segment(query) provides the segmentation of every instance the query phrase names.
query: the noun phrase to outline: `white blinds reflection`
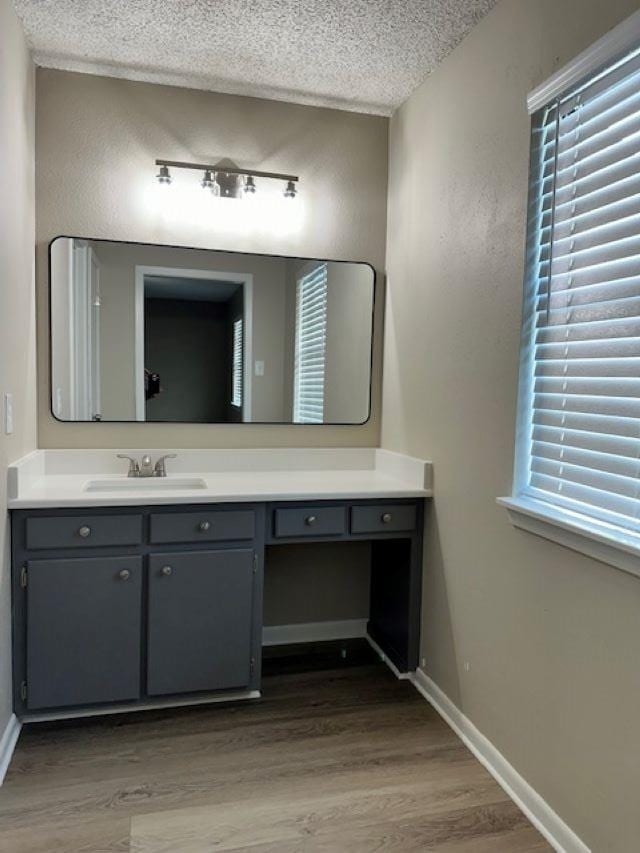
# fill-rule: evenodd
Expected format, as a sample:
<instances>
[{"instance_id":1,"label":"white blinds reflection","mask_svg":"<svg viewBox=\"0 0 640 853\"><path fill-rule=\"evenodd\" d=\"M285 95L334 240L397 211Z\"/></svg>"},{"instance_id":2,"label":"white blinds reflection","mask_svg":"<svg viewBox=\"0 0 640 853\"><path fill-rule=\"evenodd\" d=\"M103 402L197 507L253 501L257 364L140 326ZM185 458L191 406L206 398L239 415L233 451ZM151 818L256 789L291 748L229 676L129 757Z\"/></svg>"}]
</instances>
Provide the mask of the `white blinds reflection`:
<instances>
[{"instance_id":1,"label":"white blinds reflection","mask_svg":"<svg viewBox=\"0 0 640 853\"><path fill-rule=\"evenodd\" d=\"M296 326L294 380L294 423L323 423L324 419L326 340L327 310L327 263L322 263L298 281L296 291Z\"/></svg>"},{"instance_id":2,"label":"white blinds reflection","mask_svg":"<svg viewBox=\"0 0 640 853\"><path fill-rule=\"evenodd\" d=\"M232 361L232 405L239 408L243 406L243 351L244 347L243 334L243 318L238 318L233 322Z\"/></svg>"},{"instance_id":3,"label":"white blinds reflection","mask_svg":"<svg viewBox=\"0 0 640 853\"><path fill-rule=\"evenodd\" d=\"M636 527L640 516L640 57L635 56L542 110L534 124L534 151L539 155L532 176L530 218L537 230L537 276L535 280L534 319L530 327L531 403L528 489L536 496L615 523Z\"/></svg>"}]
</instances>

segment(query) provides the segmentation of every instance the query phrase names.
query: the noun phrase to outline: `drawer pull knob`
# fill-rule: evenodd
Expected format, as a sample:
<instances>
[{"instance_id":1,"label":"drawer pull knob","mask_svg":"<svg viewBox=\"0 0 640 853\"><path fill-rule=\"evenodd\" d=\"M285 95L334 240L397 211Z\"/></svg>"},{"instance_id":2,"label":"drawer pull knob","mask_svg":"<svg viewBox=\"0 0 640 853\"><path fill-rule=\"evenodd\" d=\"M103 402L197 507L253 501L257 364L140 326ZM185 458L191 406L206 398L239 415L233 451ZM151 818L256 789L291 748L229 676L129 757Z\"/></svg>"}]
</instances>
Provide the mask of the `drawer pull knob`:
<instances>
[{"instance_id":1,"label":"drawer pull knob","mask_svg":"<svg viewBox=\"0 0 640 853\"><path fill-rule=\"evenodd\" d=\"M86 538L90 536L91 532L91 528L88 526L81 526L78 531L79 536L83 538Z\"/></svg>"},{"instance_id":2,"label":"drawer pull knob","mask_svg":"<svg viewBox=\"0 0 640 853\"><path fill-rule=\"evenodd\" d=\"M308 526L313 526L316 522L316 516L312 515L306 517L305 522Z\"/></svg>"},{"instance_id":3,"label":"drawer pull knob","mask_svg":"<svg viewBox=\"0 0 640 853\"><path fill-rule=\"evenodd\" d=\"M202 532L206 532L210 529L211 525L209 521L201 521L199 525L199 531Z\"/></svg>"},{"instance_id":4,"label":"drawer pull knob","mask_svg":"<svg viewBox=\"0 0 640 853\"><path fill-rule=\"evenodd\" d=\"M386 513L382 514L381 519L384 524L389 523L392 521L392 517L391 513Z\"/></svg>"},{"instance_id":5,"label":"drawer pull knob","mask_svg":"<svg viewBox=\"0 0 640 853\"><path fill-rule=\"evenodd\" d=\"M119 573L119 577L121 580L126 581L130 578L130 571L127 569L122 569Z\"/></svg>"},{"instance_id":6,"label":"drawer pull knob","mask_svg":"<svg viewBox=\"0 0 640 853\"><path fill-rule=\"evenodd\" d=\"M161 571L162 575L166 576L170 576L172 573L172 567L168 565L167 565L163 567L162 567Z\"/></svg>"}]
</instances>

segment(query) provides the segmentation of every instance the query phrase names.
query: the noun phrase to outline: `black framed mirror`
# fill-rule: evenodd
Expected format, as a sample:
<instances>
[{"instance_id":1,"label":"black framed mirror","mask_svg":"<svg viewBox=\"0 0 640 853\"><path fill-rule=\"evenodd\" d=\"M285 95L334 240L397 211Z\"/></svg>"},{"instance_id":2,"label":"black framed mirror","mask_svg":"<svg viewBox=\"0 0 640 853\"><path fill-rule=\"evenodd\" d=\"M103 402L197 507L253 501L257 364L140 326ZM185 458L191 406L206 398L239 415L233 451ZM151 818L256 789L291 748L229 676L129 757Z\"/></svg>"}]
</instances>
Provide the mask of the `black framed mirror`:
<instances>
[{"instance_id":1,"label":"black framed mirror","mask_svg":"<svg viewBox=\"0 0 640 853\"><path fill-rule=\"evenodd\" d=\"M51 405L53 416L62 421L325 424L361 424L369 420L375 274L370 264L59 236L49 246L50 291Z\"/></svg>"}]
</instances>

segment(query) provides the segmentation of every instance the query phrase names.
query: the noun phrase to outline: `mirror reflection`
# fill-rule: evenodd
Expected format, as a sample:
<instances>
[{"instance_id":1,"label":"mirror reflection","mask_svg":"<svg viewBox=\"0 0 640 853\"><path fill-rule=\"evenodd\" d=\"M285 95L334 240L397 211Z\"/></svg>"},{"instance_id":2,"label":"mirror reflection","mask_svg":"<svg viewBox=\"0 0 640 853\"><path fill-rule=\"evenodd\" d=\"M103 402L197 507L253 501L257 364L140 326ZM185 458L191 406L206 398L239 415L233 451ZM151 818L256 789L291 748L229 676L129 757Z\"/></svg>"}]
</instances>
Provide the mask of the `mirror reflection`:
<instances>
[{"instance_id":1,"label":"mirror reflection","mask_svg":"<svg viewBox=\"0 0 640 853\"><path fill-rule=\"evenodd\" d=\"M357 424L369 418L374 272L368 264L330 261L63 237L56 238L50 246L52 413L64 421L143 421L147 422Z\"/></svg>"}]
</instances>

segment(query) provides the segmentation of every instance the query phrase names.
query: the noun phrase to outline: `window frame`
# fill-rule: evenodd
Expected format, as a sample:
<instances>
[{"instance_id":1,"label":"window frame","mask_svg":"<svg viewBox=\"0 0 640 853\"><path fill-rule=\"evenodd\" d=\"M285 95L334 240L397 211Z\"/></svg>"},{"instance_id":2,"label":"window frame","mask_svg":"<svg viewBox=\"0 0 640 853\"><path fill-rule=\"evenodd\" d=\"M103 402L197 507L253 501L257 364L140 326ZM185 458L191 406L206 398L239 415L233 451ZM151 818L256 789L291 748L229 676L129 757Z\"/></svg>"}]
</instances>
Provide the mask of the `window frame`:
<instances>
[{"instance_id":1,"label":"window frame","mask_svg":"<svg viewBox=\"0 0 640 853\"><path fill-rule=\"evenodd\" d=\"M506 508L513 525L640 577L640 530L627 525L618 525L594 514L586 514L546 498L541 498L529 484L530 458L531 453L535 348L531 342L531 322L535 314L539 269L539 209L539 193L530 188L527 210L526 255L520 355L513 486L511 496L497 499L498 504ZM636 12L531 93L527 99L531 121L530 175L533 179L536 171L538 150L535 144L535 134L541 123L543 111L631 54L640 50L640 12Z\"/></svg>"}]
</instances>

